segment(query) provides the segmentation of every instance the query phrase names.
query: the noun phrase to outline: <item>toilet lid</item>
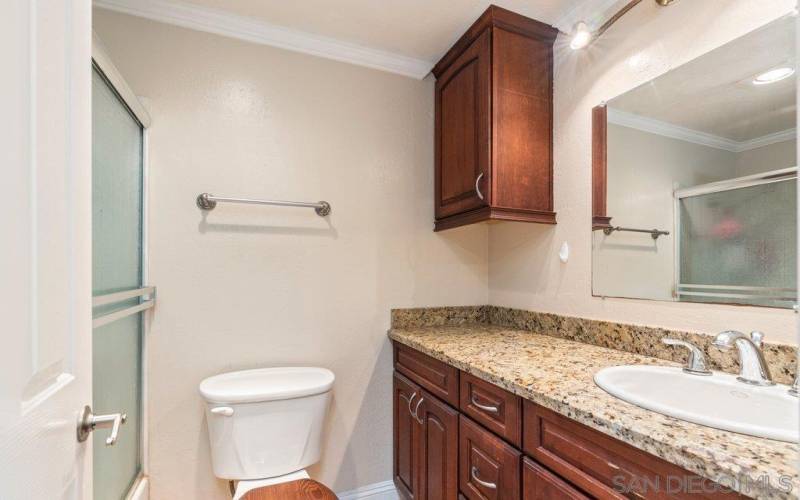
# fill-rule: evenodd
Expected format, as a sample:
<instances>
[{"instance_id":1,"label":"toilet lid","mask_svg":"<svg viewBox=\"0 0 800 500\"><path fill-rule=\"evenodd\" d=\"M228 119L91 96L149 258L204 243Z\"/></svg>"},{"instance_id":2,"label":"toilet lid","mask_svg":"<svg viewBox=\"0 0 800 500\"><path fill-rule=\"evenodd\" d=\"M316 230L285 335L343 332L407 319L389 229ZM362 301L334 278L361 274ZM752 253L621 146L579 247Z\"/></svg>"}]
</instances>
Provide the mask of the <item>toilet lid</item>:
<instances>
[{"instance_id":1,"label":"toilet lid","mask_svg":"<svg viewBox=\"0 0 800 500\"><path fill-rule=\"evenodd\" d=\"M325 368L309 367L275 367L226 373L210 377L202 381L199 387L200 392L207 401L215 403L250 403L289 399L319 394L330 391L335 378L333 373Z\"/></svg>"}]
</instances>

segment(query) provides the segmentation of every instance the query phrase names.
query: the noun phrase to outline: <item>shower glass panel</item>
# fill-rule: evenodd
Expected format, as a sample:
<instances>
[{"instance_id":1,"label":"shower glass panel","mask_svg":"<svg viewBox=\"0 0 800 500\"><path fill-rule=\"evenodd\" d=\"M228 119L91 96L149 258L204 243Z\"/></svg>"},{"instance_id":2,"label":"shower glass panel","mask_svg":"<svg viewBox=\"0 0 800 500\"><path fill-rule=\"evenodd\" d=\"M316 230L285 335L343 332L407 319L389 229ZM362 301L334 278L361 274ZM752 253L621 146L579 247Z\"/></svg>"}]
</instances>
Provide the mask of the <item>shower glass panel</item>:
<instances>
[{"instance_id":1,"label":"shower glass panel","mask_svg":"<svg viewBox=\"0 0 800 500\"><path fill-rule=\"evenodd\" d=\"M99 70L94 68L92 81L93 113L93 293L95 297L115 292L140 288L143 280L142 244L143 154L143 128ZM93 332L93 409L95 414L127 413L127 421L120 429L118 441L112 446L105 445L105 432L96 432L93 439L94 453L94 499L124 499L140 472L142 365L142 313L137 313L95 328ZM140 299L136 298L94 308L95 317L138 304Z\"/></svg>"},{"instance_id":2,"label":"shower glass panel","mask_svg":"<svg viewBox=\"0 0 800 500\"><path fill-rule=\"evenodd\" d=\"M680 276L679 293L680 300L698 302L722 302L788 308L792 307L796 299L796 241L797 237L796 210L797 183L795 177L781 181L687 197L679 200L679 272Z\"/></svg>"}]
</instances>

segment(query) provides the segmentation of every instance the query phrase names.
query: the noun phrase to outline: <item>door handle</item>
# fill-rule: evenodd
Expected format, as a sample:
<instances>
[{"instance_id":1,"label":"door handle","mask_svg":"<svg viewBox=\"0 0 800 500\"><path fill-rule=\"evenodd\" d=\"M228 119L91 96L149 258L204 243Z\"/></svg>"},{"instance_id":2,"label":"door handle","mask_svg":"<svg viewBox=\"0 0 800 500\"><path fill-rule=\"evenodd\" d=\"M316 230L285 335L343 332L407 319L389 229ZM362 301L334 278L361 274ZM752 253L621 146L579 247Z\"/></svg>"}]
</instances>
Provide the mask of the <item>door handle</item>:
<instances>
[{"instance_id":1,"label":"door handle","mask_svg":"<svg viewBox=\"0 0 800 500\"><path fill-rule=\"evenodd\" d=\"M484 196L481 192L479 186L480 180L483 178L484 174L482 171L476 179L475 184L475 189L476 193L480 200L484 200Z\"/></svg>"},{"instance_id":2,"label":"door handle","mask_svg":"<svg viewBox=\"0 0 800 500\"><path fill-rule=\"evenodd\" d=\"M478 471L477 467L473 466L471 468L471 477L475 482L484 487L495 490L497 489L496 483L487 482L482 480L478 477Z\"/></svg>"},{"instance_id":3,"label":"door handle","mask_svg":"<svg viewBox=\"0 0 800 500\"><path fill-rule=\"evenodd\" d=\"M424 400L424 397L421 397L417 403L414 410L413 415L413 416L417 421L418 423L423 424L423 420L418 416L418 411L420 407Z\"/></svg>"},{"instance_id":4,"label":"door handle","mask_svg":"<svg viewBox=\"0 0 800 500\"><path fill-rule=\"evenodd\" d=\"M412 409L411 410L411 405L417 394L415 391L408 400L408 407L409 413L413 418L414 413Z\"/></svg>"},{"instance_id":5,"label":"door handle","mask_svg":"<svg viewBox=\"0 0 800 500\"><path fill-rule=\"evenodd\" d=\"M99 428L111 428L111 434L106 438L105 445L110 446L115 444L118 438L120 426L127 421L127 417L126 413L117 413L102 415L94 415L90 406L86 405L82 410L77 429L77 436L78 442L82 442L86 441L90 433Z\"/></svg>"}]
</instances>

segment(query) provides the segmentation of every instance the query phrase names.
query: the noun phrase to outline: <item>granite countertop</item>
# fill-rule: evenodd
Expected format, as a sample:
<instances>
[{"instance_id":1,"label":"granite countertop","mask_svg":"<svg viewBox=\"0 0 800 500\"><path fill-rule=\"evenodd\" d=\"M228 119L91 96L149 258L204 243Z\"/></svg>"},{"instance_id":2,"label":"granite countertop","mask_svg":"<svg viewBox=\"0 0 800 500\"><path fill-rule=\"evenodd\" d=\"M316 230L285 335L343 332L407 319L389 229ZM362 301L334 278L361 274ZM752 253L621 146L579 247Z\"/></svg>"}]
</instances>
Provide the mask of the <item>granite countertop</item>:
<instances>
[{"instance_id":1,"label":"granite countertop","mask_svg":"<svg viewBox=\"0 0 800 500\"><path fill-rule=\"evenodd\" d=\"M798 475L798 445L748 436L685 422L634 406L610 395L595 385L593 375L604 367L630 364L677 365L669 361L500 326L476 323L453 326L436 326L393 328L389 332L389 337L516 394L693 472L726 485L739 483L739 491L756 498L800 498L800 479ZM782 485L791 480L792 491L788 493Z\"/></svg>"}]
</instances>

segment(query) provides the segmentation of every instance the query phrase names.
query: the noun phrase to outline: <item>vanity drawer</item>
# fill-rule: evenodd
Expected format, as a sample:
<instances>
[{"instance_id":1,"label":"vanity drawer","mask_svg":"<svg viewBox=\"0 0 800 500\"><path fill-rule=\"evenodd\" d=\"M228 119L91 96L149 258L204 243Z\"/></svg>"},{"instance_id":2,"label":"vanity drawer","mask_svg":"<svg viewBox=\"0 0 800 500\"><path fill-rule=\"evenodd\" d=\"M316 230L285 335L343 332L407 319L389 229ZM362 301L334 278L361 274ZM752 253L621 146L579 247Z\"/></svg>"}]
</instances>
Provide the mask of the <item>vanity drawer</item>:
<instances>
[{"instance_id":1,"label":"vanity drawer","mask_svg":"<svg viewBox=\"0 0 800 500\"><path fill-rule=\"evenodd\" d=\"M484 381L470 374L462 372L460 376L460 410L482 425L505 439L517 448L521 447L522 413L521 398L490 383Z\"/></svg>"},{"instance_id":2,"label":"vanity drawer","mask_svg":"<svg viewBox=\"0 0 800 500\"><path fill-rule=\"evenodd\" d=\"M394 342L394 361L396 370L421 386L432 394L448 403L454 407L458 407L459 371L455 368L400 343Z\"/></svg>"},{"instance_id":3,"label":"vanity drawer","mask_svg":"<svg viewBox=\"0 0 800 500\"><path fill-rule=\"evenodd\" d=\"M564 499L573 500L590 500L588 497L564 481L541 466L528 458L524 458L522 468L523 500L560 500Z\"/></svg>"},{"instance_id":4,"label":"vanity drawer","mask_svg":"<svg viewBox=\"0 0 800 500\"><path fill-rule=\"evenodd\" d=\"M654 456L571 420L557 413L525 400L524 405L524 425L523 450L529 455L552 471L594 497L603 498L645 498L649 499L708 498L746 498L724 489L712 481L698 476ZM681 484L690 486L691 494L680 488Z\"/></svg>"},{"instance_id":5,"label":"vanity drawer","mask_svg":"<svg viewBox=\"0 0 800 500\"><path fill-rule=\"evenodd\" d=\"M459 488L463 495L471 500L520 500L520 467L521 453L462 414L459 421Z\"/></svg>"}]
</instances>

